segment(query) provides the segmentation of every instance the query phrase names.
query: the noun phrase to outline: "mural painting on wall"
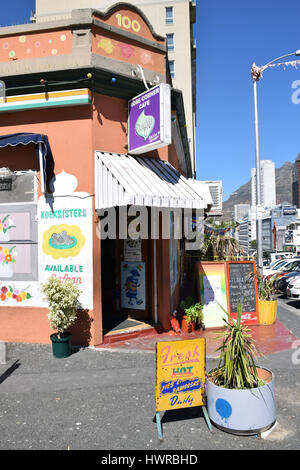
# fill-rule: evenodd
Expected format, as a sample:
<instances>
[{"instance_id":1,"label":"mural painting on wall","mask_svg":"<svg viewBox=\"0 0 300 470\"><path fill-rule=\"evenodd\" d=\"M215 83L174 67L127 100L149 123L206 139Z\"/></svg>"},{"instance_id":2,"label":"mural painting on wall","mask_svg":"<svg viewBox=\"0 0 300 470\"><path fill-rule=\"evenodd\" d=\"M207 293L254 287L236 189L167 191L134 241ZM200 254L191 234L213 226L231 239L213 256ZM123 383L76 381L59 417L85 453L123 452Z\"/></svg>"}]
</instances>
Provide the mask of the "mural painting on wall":
<instances>
[{"instance_id":1,"label":"mural painting on wall","mask_svg":"<svg viewBox=\"0 0 300 470\"><path fill-rule=\"evenodd\" d=\"M117 59L131 62L132 60L139 63L147 68L153 68L155 61L153 54L149 51L145 51L144 49L138 47L134 47L126 42L122 42L104 37L100 36L97 36L96 48L96 52L104 53Z\"/></svg>"},{"instance_id":2,"label":"mural painting on wall","mask_svg":"<svg viewBox=\"0 0 300 470\"><path fill-rule=\"evenodd\" d=\"M32 294L36 292L37 283L33 282L29 283L24 281L15 281L13 277L22 275L29 276L31 271L30 247L23 244L8 243L12 240L28 239L30 231L30 217L28 213L20 213L16 212L12 217L10 214L0 214L0 306L14 306L18 303L18 306L33 306L34 299Z\"/></svg>"},{"instance_id":3,"label":"mural painting on wall","mask_svg":"<svg viewBox=\"0 0 300 470\"><path fill-rule=\"evenodd\" d=\"M46 282L49 277L56 277L62 280L67 280L71 279L78 286L81 291L80 301L82 308L93 309L93 301L92 242L92 200L87 193L76 193L77 197L68 196L64 197L55 197L52 205L43 197L41 197L38 204L39 224L38 230L39 234L39 243L41 248L39 251L39 277L40 283ZM86 198L80 198L84 194Z\"/></svg>"},{"instance_id":4,"label":"mural painting on wall","mask_svg":"<svg viewBox=\"0 0 300 470\"><path fill-rule=\"evenodd\" d=\"M62 54L71 53L72 51L72 35L71 31L57 31L51 32L49 31L45 33L28 34L15 36L8 36L0 39L0 61L5 61L37 57L46 56L54 56Z\"/></svg>"},{"instance_id":5,"label":"mural painting on wall","mask_svg":"<svg viewBox=\"0 0 300 470\"><path fill-rule=\"evenodd\" d=\"M138 14L131 11L124 10L113 13L105 22L110 25L129 33L128 38L122 34L119 39L116 32L112 33L107 31L102 33L99 29L95 29L93 36L93 52L103 55L106 55L114 59L128 62L134 64L138 63L147 69L164 74L164 52L158 49L151 49L151 45L147 46L139 45L138 38L136 41L134 35L152 41L156 44L161 41L154 37L148 26L145 22ZM160 44L164 45L164 40L162 39Z\"/></svg>"},{"instance_id":6,"label":"mural painting on wall","mask_svg":"<svg viewBox=\"0 0 300 470\"><path fill-rule=\"evenodd\" d=\"M145 286L145 262L121 262L121 307L128 309L135 309L144 310L146 309Z\"/></svg>"}]
</instances>

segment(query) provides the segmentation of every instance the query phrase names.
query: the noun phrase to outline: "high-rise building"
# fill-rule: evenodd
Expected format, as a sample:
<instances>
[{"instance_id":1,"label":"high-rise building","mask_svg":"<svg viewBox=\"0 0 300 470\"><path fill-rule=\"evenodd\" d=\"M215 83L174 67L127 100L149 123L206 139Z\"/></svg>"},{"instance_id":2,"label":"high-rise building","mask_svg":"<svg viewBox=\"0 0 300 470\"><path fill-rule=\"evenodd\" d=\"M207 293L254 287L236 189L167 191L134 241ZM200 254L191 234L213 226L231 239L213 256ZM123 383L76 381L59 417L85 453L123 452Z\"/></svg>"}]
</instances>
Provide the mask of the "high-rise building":
<instances>
[{"instance_id":1,"label":"high-rise building","mask_svg":"<svg viewBox=\"0 0 300 470\"><path fill-rule=\"evenodd\" d=\"M196 171L195 134L196 116L196 46L193 34L193 25L196 21L196 2L191 0L137 0L129 2L140 9L147 17L151 23L156 33L166 37L170 72L174 88L181 90L183 94L185 118L190 149L192 173L195 177ZM92 9L104 11L119 1L97 0L50 0L36 0L36 10L31 19L34 23L71 18L71 11L78 9ZM127 18L119 18L125 28L128 27L129 32L136 32L130 30L130 23ZM145 65L141 63L142 68Z\"/></svg>"},{"instance_id":2,"label":"high-rise building","mask_svg":"<svg viewBox=\"0 0 300 470\"><path fill-rule=\"evenodd\" d=\"M223 214L222 209L222 183L221 179L216 181L200 181L203 183L208 186L213 203L213 204L210 210L207 214L209 216L220 216Z\"/></svg>"},{"instance_id":3,"label":"high-rise building","mask_svg":"<svg viewBox=\"0 0 300 470\"><path fill-rule=\"evenodd\" d=\"M300 208L300 159L300 155L299 153L295 161L293 169L293 175L292 192L293 204L298 208Z\"/></svg>"},{"instance_id":4,"label":"high-rise building","mask_svg":"<svg viewBox=\"0 0 300 470\"><path fill-rule=\"evenodd\" d=\"M234 215L234 221L237 222L241 221L242 219L250 213L250 205L248 204L238 204L234 205L234 212L233 217Z\"/></svg>"},{"instance_id":5,"label":"high-rise building","mask_svg":"<svg viewBox=\"0 0 300 470\"><path fill-rule=\"evenodd\" d=\"M275 163L270 160L261 160L260 165L261 185L261 205L269 207L276 205L276 193L275 170ZM251 205L256 207L256 169L252 167L251 172Z\"/></svg>"}]
</instances>

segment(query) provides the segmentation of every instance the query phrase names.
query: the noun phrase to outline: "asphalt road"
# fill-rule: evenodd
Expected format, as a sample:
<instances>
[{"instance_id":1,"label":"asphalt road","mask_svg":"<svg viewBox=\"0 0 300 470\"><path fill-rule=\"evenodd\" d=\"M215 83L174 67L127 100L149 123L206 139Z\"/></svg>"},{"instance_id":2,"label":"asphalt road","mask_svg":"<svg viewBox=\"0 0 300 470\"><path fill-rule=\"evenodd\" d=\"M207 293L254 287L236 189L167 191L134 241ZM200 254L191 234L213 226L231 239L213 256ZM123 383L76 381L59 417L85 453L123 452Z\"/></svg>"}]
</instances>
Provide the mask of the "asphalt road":
<instances>
[{"instance_id":1,"label":"asphalt road","mask_svg":"<svg viewBox=\"0 0 300 470\"><path fill-rule=\"evenodd\" d=\"M300 410L300 347L274 354L261 359L259 364L272 370L275 375L275 388L278 425L266 440L251 436L236 436L221 431L214 427L212 434L208 429L201 410L197 408L162 413L163 441L159 441L155 420L155 352L98 351L86 348L75 351L69 358L57 359L52 356L51 345L7 344L7 364L0 364L0 450L94 450L93 457L100 463L105 451L110 451L111 456L123 456L129 449L140 458L132 466L145 463L144 456L156 451L165 452L187 451L192 454L205 450L284 450L299 449ZM300 339L300 302L279 299L278 317L296 337ZM212 364L208 358L207 369Z\"/></svg>"}]
</instances>

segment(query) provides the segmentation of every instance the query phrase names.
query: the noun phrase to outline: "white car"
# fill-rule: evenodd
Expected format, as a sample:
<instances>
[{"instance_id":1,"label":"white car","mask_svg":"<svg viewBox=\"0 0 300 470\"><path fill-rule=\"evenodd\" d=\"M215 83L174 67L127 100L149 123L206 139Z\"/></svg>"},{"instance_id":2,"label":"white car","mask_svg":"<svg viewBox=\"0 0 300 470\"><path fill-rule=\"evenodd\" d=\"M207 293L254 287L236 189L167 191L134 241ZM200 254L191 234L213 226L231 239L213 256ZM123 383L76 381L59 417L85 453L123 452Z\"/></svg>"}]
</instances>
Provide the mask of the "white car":
<instances>
[{"instance_id":1,"label":"white car","mask_svg":"<svg viewBox=\"0 0 300 470\"><path fill-rule=\"evenodd\" d=\"M289 284L286 291L287 295L288 298L295 299L299 299L300 297L300 280L295 278L294 277L294 281L289 283Z\"/></svg>"},{"instance_id":2,"label":"white car","mask_svg":"<svg viewBox=\"0 0 300 470\"><path fill-rule=\"evenodd\" d=\"M273 269L280 264L281 264L287 261L288 260L278 260L266 266L263 266L263 271L264 275L268 271L272 269Z\"/></svg>"},{"instance_id":3,"label":"white car","mask_svg":"<svg viewBox=\"0 0 300 470\"><path fill-rule=\"evenodd\" d=\"M287 266L290 261L285 260L281 260L274 265L269 267L270 268L263 268L263 277L265 277L269 275L277 273L277 271L283 267L283 266Z\"/></svg>"},{"instance_id":4,"label":"white car","mask_svg":"<svg viewBox=\"0 0 300 470\"><path fill-rule=\"evenodd\" d=\"M263 277L266 277L273 274L277 274L280 271L284 270L292 263L294 263L300 260L299 257L292 258L285 260L281 260L278 264L274 265L268 269L267 268L263 268Z\"/></svg>"}]
</instances>

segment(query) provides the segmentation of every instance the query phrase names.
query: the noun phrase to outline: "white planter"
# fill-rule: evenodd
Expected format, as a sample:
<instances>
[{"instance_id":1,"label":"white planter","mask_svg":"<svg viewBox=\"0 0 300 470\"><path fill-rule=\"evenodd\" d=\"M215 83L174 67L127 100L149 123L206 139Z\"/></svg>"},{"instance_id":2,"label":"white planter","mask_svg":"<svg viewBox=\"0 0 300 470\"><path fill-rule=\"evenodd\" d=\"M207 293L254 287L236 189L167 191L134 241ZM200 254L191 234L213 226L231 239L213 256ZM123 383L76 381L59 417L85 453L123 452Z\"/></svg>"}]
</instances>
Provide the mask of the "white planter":
<instances>
[{"instance_id":1,"label":"white planter","mask_svg":"<svg viewBox=\"0 0 300 470\"><path fill-rule=\"evenodd\" d=\"M6 262L1 262L0 265L0 278L11 278L13 275L13 270L10 262L8 265Z\"/></svg>"},{"instance_id":2,"label":"white planter","mask_svg":"<svg viewBox=\"0 0 300 470\"><path fill-rule=\"evenodd\" d=\"M206 384L207 410L211 421L219 428L232 434L245 435L253 435L267 430L276 422L276 415L274 391L274 378L273 373L263 368L257 368L260 377L263 377L267 381L266 385L251 389L228 389L215 385L207 379Z\"/></svg>"}]
</instances>

